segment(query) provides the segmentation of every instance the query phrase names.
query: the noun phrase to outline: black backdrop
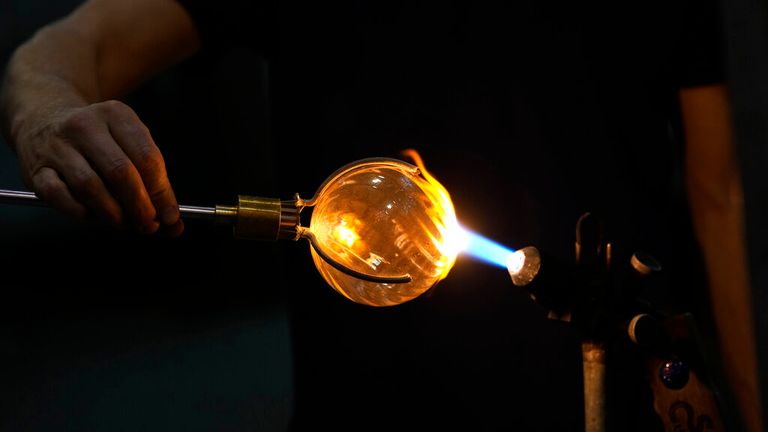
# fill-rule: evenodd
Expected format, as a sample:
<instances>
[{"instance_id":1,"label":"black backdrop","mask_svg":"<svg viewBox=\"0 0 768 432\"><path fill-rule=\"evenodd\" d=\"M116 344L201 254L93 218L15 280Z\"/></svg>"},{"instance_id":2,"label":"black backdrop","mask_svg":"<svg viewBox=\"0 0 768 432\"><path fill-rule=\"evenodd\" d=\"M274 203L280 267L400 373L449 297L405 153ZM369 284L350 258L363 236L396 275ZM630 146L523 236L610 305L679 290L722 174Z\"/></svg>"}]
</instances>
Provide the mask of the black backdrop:
<instances>
[{"instance_id":1,"label":"black backdrop","mask_svg":"<svg viewBox=\"0 0 768 432\"><path fill-rule=\"evenodd\" d=\"M0 268L2 272L0 311L0 431L99 430L285 430L291 417L293 396L292 351L287 307L280 290L268 283L269 274L245 279L240 276L259 262L278 273L278 266L271 257L276 246L268 243L255 247L231 240L231 233L189 221L185 235L178 240L156 239L76 223L50 210L1 206L0 211ZM233 202L238 192L262 190L258 177L246 187L241 160L259 159L241 143L253 141L261 114L243 106L236 94L259 97L250 77L260 72L254 60L223 52L215 58L200 58L167 72L126 98L148 125L165 154L180 201L191 206ZM5 1L0 3L0 39L4 64L12 50L40 26L68 12L78 1ZM4 144L0 150L2 188L22 188L14 157ZM248 119L231 118L232 113Z\"/></svg>"},{"instance_id":2,"label":"black backdrop","mask_svg":"<svg viewBox=\"0 0 768 432\"><path fill-rule=\"evenodd\" d=\"M531 302L523 291L510 290L505 272L462 260L441 287L414 302L396 308L372 309L348 303L324 284L314 270L305 244L255 244L233 241L227 232L191 221L184 236L174 242L78 225L44 209L0 209L3 275L2 362L5 385L0 398L0 427L4 430L96 429L189 430L284 430L294 418L302 428L401 426L408 430L407 417L417 426L493 430L582 430L578 336L571 328L546 320L544 310ZM270 140L267 105L267 66L251 51L236 45L208 51L165 73L126 98L150 128L164 152L180 203L204 205L231 202L238 193L290 196L294 191L308 196L323 177L346 160L317 151L299 155L290 149L248 144ZM553 205L568 212L543 215L554 233L517 232L508 225L535 226L530 214L505 213L505 218L488 217L498 195L487 185L521 167L515 158L461 151L461 145L426 148L425 159L452 192L461 216L518 247L542 239L554 250L569 250L575 217L590 206L569 202ZM6 55L38 26L68 11L75 2L15 2L0 4L2 55ZM748 216L756 288L763 277L761 205L760 128L751 127L742 134L746 164ZM629 387L617 390L616 421L649 431L654 421L636 419L648 414L647 400L631 363L613 369L616 381ZM560 116L558 126L530 113L527 105L508 106L523 133L536 121L553 129L556 140L600 140L600 128L582 116ZM532 111L558 114L596 104L535 87L521 90L534 104ZM736 106L753 113L764 99L747 89L765 85L758 76L750 75L739 81ZM20 187L12 156L3 149L1 187ZM571 166L559 174L586 183L600 180L600 175ZM562 43L557 29L540 29L540 46ZM740 32L729 47L732 52L753 47L738 40L762 40ZM527 181L547 182L553 171L542 169ZM474 131L458 130L456 141L478 139ZM530 206L524 185L510 193ZM532 44L528 54L557 66ZM620 138L637 143L653 136L652 132ZM312 131L298 130L288 136L312 139ZM634 118L639 131L654 113ZM348 121L351 113L343 111L330 123ZM473 124L487 126L492 122L478 114ZM744 9L733 8L729 19L737 21ZM566 57L576 42L570 41L560 48ZM733 77L749 68L734 62ZM525 154L535 157L548 150L527 149ZM678 297L701 285L695 279ZM755 28L759 29L763 15L753 14ZM546 105L561 104L562 111L547 111ZM291 165L307 172L291 177ZM302 158L319 162L310 167L302 166ZM282 280L275 285L266 281L273 274ZM483 169L462 175L467 166ZM681 228L675 220L667 230ZM482 140L498 139L489 132ZM576 158L590 157L574 150Z\"/></svg>"}]
</instances>

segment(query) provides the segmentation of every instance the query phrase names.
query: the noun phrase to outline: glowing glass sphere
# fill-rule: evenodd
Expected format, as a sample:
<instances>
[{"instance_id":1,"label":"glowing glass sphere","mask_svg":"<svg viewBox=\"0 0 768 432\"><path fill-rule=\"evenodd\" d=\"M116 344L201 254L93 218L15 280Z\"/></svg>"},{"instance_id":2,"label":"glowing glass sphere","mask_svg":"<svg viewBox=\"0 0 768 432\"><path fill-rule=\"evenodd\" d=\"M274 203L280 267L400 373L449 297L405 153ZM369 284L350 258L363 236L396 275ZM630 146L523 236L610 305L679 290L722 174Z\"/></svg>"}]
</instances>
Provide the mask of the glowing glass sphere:
<instances>
[{"instance_id":1,"label":"glowing glass sphere","mask_svg":"<svg viewBox=\"0 0 768 432\"><path fill-rule=\"evenodd\" d=\"M388 277L410 275L411 283L384 283L367 281L341 272L327 262L312 248L312 257L322 277L338 292L355 302L373 306L386 306L400 304L419 296L447 275L459 252L461 233L450 198L444 188L424 170L403 162L393 160L356 163L330 177L316 195L309 229L326 255L337 262L360 273Z\"/></svg>"}]
</instances>

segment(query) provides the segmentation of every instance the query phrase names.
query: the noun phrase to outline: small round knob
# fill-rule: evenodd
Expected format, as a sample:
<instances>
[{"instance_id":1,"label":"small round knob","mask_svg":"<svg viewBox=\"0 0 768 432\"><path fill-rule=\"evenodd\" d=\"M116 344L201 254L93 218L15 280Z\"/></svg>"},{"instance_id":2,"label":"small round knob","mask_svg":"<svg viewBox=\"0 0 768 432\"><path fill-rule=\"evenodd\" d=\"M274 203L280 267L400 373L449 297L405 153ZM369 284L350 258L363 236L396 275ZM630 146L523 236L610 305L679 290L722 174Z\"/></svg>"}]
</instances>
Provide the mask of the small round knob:
<instances>
[{"instance_id":1,"label":"small round knob","mask_svg":"<svg viewBox=\"0 0 768 432\"><path fill-rule=\"evenodd\" d=\"M660 263L655 258L648 254L638 251L633 254L630 260L632 268L641 276L648 276L653 273L661 271L662 267Z\"/></svg>"},{"instance_id":2,"label":"small round knob","mask_svg":"<svg viewBox=\"0 0 768 432\"><path fill-rule=\"evenodd\" d=\"M681 389L688 383L690 371L689 366L684 362L680 360L671 360L663 363L659 371L659 377L666 387L675 390Z\"/></svg>"}]
</instances>

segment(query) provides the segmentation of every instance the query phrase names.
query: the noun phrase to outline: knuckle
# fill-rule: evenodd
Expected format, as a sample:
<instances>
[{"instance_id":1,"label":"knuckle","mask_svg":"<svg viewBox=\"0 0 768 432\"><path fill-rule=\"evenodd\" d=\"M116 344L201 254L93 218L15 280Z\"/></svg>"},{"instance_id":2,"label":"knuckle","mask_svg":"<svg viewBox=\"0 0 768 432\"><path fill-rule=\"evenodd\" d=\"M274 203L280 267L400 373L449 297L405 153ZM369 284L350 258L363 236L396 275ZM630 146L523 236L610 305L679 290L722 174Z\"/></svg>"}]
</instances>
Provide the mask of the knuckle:
<instances>
[{"instance_id":1,"label":"knuckle","mask_svg":"<svg viewBox=\"0 0 768 432\"><path fill-rule=\"evenodd\" d=\"M34 190L44 199L48 199L59 195L63 192L63 185L56 182L49 178L43 178L40 176L35 176L32 181Z\"/></svg>"},{"instance_id":2,"label":"knuckle","mask_svg":"<svg viewBox=\"0 0 768 432\"><path fill-rule=\"evenodd\" d=\"M61 135L65 137L77 137L90 134L95 130L95 126L98 120L94 113L86 109L82 109L74 112L65 117L61 122L60 131Z\"/></svg>"},{"instance_id":3,"label":"knuckle","mask_svg":"<svg viewBox=\"0 0 768 432\"><path fill-rule=\"evenodd\" d=\"M142 122L137 119L126 120L123 125L123 129L124 133L131 137L135 140L143 145L147 146L151 145L151 136L148 128Z\"/></svg>"},{"instance_id":4,"label":"knuckle","mask_svg":"<svg viewBox=\"0 0 768 432\"><path fill-rule=\"evenodd\" d=\"M140 206L136 211L136 218L140 224L147 224L152 222L156 218L157 214L153 206Z\"/></svg>"},{"instance_id":5,"label":"knuckle","mask_svg":"<svg viewBox=\"0 0 768 432\"><path fill-rule=\"evenodd\" d=\"M122 182L127 180L131 177L132 171L132 165L128 159L118 159L111 162L106 171L106 174L109 179L113 181Z\"/></svg>"},{"instance_id":6,"label":"knuckle","mask_svg":"<svg viewBox=\"0 0 768 432\"><path fill-rule=\"evenodd\" d=\"M95 173L83 171L79 171L74 174L72 183L72 187L81 194L88 196L94 196L98 194L100 190L100 180L95 174Z\"/></svg>"},{"instance_id":7,"label":"knuckle","mask_svg":"<svg viewBox=\"0 0 768 432\"><path fill-rule=\"evenodd\" d=\"M169 188L166 184L158 184L158 186L154 188L149 191L150 199L154 202L167 201L167 199Z\"/></svg>"},{"instance_id":8,"label":"knuckle","mask_svg":"<svg viewBox=\"0 0 768 432\"><path fill-rule=\"evenodd\" d=\"M128 112L133 112L128 106L121 102L117 100L108 100L97 104L99 109L103 112L109 115L119 115Z\"/></svg>"},{"instance_id":9,"label":"knuckle","mask_svg":"<svg viewBox=\"0 0 768 432\"><path fill-rule=\"evenodd\" d=\"M62 145L58 140L52 140L48 142L39 143L38 145L30 146L28 153L31 158L30 162L35 165L39 164L41 165L49 162L52 156L59 153ZM26 157L22 157L20 154L20 158L26 161Z\"/></svg>"},{"instance_id":10,"label":"knuckle","mask_svg":"<svg viewBox=\"0 0 768 432\"><path fill-rule=\"evenodd\" d=\"M161 156L159 150L155 144L147 127L139 121L126 121L121 126L121 136L125 138L124 144L135 150L139 160L146 158L154 158Z\"/></svg>"},{"instance_id":11,"label":"knuckle","mask_svg":"<svg viewBox=\"0 0 768 432\"><path fill-rule=\"evenodd\" d=\"M151 176L159 177L165 172L165 164L161 153L155 146L147 146L139 153L137 162L140 167L142 172L150 175Z\"/></svg>"}]
</instances>

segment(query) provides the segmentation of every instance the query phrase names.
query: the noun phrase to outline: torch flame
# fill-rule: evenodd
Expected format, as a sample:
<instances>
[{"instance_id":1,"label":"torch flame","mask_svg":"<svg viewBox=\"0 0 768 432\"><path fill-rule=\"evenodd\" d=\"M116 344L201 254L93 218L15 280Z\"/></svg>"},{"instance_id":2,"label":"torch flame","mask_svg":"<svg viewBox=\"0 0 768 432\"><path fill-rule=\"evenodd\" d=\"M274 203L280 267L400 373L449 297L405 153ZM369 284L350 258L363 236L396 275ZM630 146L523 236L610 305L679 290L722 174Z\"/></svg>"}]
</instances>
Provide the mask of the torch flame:
<instances>
[{"instance_id":1,"label":"torch flame","mask_svg":"<svg viewBox=\"0 0 768 432\"><path fill-rule=\"evenodd\" d=\"M459 253L466 248L469 241L468 233L459 225L449 193L441 183L427 171L421 157L415 149L408 149L401 152L405 156L410 158L419 169L427 184L424 191L434 205L430 215L430 218L437 228L438 235L430 235L430 239L442 256L438 258L435 264L439 270L441 279L447 275L454 264Z\"/></svg>"}]
</instances>

